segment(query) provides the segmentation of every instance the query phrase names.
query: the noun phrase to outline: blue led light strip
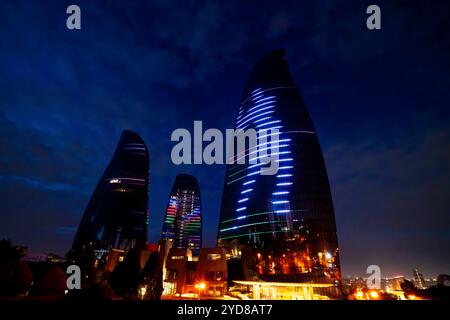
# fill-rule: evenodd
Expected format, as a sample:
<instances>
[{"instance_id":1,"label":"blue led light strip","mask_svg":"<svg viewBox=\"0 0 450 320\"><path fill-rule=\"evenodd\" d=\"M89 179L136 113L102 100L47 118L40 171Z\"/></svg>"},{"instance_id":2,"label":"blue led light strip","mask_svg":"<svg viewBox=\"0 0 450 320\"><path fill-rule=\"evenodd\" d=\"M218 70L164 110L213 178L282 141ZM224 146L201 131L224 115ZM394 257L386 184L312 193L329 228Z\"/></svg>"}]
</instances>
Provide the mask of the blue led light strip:
<instances>
[{"instance_id":1,"label":"blue led light strip","mask_svg":"<svg viewBox=\"0 0 450 320\"><path fill-rule=\"evenodd\" d=\"M264 107L260 109L259 109L247 114L241 119L237 121L237 125L239 126L241 121L242 121L247 118L262 111L270 109L276 107L273 105L265 107Z\"/></svg>"},{"instance_id":2,"label":"blue led light strip","mask_svg":"<svg viewBox=\"0 0 450 320\"><path fill-rule=\"evenodd\" d=\"M250 236L262 234L275 233L286 232L284 231L264 231L262 232L257 232L244 234L240 235L236 235L224 237L219 238L219 240L223 240L232 238L236 238L241 237Z\"/></svg>"},{"instance_id":3,"label":"blue led light strip","mask_svg":"<svg viewBox=\"0 0 450 320\"><path fill-rule=\"evenodd\" d=\"M267 224L280 223L284 223L288 221L284 220L273 220L271 221L267 221L252 223L247 224L239 226L235 226L228 228L221 229L220 232L224 232L226 231L233 230L241 228L250 226Z\"/></svg>"},{"instance_id":4,"label":"blue led light strip","mask_svg":"<svg viewBox=\"0 0 450 320\"><path fill-rule=\"evenodd\" d=\"M253 106L246 111L249 112L256 108L267 105L274 103L275 103L275 99L274 101L269 101L258 104Z\"/></svg>"},{"instance_id":5,"label":"blue led light strip","mask_svg":"<svg viewBox=\"0 0 450 320\"><path fill-rule=\"evenodd\" d=\"M259 143L255 146L246 149L233 156L233 162L236 162L246 156L256 152L258 151L262 151L270 149L276 146L274 141L267 141L269 142ZM292 140L290 139L280 139L276 142L280 143L283 142L289 142ZM257 149L262 146L268 145L270 144L274 144L274 146L269 147L265 149ZM288 145L278 145L278 147L286 147L290 145ZM254 150L254 152L250 153L246 153L252 151ZM234 167L232 170L235 169Z\"/></svg>"},{"instance_id":6,"label":"blue led light strip","mask_svg":"<svg viewBox=\"0 0 450 320\"><path fill-rule=\"evenodd\" d=\"M272 124L281 122L281 120L275 120L273 121L269 121L271 122L264 123L257 125L256 124L256 128L258 128Z\"/></svg>"},{"instance_id":7,"label":"blue led light strip","mask_svg":"<svg viewBox=\"0 0 450 320\"><path fill-rule=\"evenodd\" d=\"M296 89L296 87L292 86L281 86L277 87L274 87L262 90L261 88L259 92L258 90L258 94L261 93L263 93L269 91L280 89ZM250 95L250 97L249 97L242 102L241 105L243 105L254 96Z\"/></svg>"},{"instance_id":8,"label":"blue led light strip","mask_svg":"<svg viewBox=\"0 0 450 320\"><path fill-rule=\"evenodd\" d=\"M247 218L262 215L266 215L274 213L277 213L276 210L274 211L261 212L259 213L249 214L243 217ZM297 209L295 210L289 210L287 211L294 212L308 212L312 210L306 209ZM238 218L235 218L231 219L225 220L220 223L224 224L223 223L233 222L231 221L239 220ZM241 219L243 219L242 216Z\"/></svg>"}]
</instances>

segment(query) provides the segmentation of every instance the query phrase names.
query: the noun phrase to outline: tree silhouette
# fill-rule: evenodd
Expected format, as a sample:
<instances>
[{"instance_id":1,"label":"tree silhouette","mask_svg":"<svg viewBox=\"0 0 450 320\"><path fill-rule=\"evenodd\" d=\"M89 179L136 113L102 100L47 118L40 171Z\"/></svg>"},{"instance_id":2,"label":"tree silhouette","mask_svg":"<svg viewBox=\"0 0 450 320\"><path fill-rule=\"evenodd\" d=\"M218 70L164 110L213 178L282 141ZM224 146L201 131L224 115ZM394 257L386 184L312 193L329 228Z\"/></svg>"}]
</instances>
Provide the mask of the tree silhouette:
<instances>
[{"instance_id":1,"label":"tree silhouette","mask_svg":"<svg viewBox=\"0 0 450 320\"><path fill-rule=\"evenodd\" d=\"M147 290L144 299L153 300L160 300L163 290L162 267L162 262L160 256L157 251L153 251L147 260L142 272L141 277L142 277L141 284L147 286Z\"/></svg>"},{"instance_id":2,"label":"tree silhouette","mask_svg":"<svg viewBox=\"0 0 450 320\"><path fill-rule=\"evenodd\" d=\"M55 296L63 297L67 288L66 285L66 275L65 271L55 266L48 262L40 262L35 264L33 268L35 277L33 285L30 291L31 296L47 296L57 297Z\"/></svg>"},{"instance_id":3,"label":"tree silhouette","mask_svg":"<svg viewBox=\"0 0 450 320\"><path fill-rule=\"evenodd\" d=\"M32 281L32 274L26 262L20 260L25 254L25 249L17 246L13 246L9 240L0 240L0 296L7 297L16 297L20 295L24 295L30 288Z\"/></svg>"},{"instance_id":4,"label":"tree silhouette","mask_svg":"<svg viewBox=\"0 0 450 320\"><path fill-rule=\"evenodd\" d=\"M109 283L116 294L123 297L128 298L132 298L136 296L138 287L141 279L141 273L139 260L140 256L140 253L138 249L131 249L128 253L123 262L119 263L113 271L109 279Z\"/></svg>"}]
</instances>

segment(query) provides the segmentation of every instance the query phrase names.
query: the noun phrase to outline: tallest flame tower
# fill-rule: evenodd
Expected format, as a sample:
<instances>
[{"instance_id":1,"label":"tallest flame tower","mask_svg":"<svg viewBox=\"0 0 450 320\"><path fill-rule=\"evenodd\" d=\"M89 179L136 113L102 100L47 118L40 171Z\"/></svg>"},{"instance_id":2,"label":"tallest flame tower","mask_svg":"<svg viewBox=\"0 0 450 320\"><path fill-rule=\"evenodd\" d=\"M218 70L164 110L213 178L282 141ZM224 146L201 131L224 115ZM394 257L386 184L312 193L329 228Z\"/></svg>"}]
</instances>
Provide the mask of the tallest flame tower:
<instances>
[{"instance_id":1,"label":"tallest flame tower","mask_svg":"<svg viewBox=\"0 0 450 320\"><path fill-rule=\"evenodd\" d=\"M316 130L303 100L291 77L283 50L277 50L263 57L253 68L244 89L235 122L235 129L254 129L260 134L277 128L280 132L277 153L279 168L275 175L259 175L260 167L247 161L245 164L228 164L224 186L217 240L218 246L224 247L227 251L230 280L253 281L262 281L296 286L307 283L318 284L312 289L311 297L316 293L339 297L340 279L339 252L332 198L326 169ZM258 145L255 150L246 149L246 157L252 155L270 146Z\"/></svg>"}]
</instances>

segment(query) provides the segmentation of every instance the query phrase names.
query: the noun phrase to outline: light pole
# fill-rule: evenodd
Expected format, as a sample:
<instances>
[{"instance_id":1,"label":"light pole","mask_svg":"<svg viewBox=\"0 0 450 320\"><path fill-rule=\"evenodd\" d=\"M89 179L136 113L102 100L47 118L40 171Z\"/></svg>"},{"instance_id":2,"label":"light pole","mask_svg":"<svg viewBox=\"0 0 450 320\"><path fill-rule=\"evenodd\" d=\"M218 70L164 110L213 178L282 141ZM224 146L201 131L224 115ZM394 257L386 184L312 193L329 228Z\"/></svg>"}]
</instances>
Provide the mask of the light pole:
<instances>
[{"instance_id":1,"label":"light pole","mask_svg":"<svg viewBox=\"0 0 450 320\"><path fill-rule=\"evenodd\" d=\"M196 284L195 287L196 288L198 289L198 300L200 300L201 290L203 290L205 287L205 283L201 282L203 283Z\"/></svg>"}]
</instances>

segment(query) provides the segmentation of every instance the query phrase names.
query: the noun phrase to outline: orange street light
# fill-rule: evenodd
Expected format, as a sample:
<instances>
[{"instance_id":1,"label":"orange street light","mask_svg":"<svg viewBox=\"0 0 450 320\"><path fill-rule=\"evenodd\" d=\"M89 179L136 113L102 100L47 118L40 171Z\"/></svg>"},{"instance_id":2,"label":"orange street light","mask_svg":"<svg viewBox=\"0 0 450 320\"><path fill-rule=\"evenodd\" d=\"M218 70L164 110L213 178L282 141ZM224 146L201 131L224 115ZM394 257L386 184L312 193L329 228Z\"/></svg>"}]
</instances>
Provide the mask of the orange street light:
<instances>
[{"instance_id":1,"label":"orange street light","mask_svg":"<svg viewBox=\"0 0 450 320\"><path fill-rule=\"evenodd\" d=\"M371 299L379 299L379 293L376 291L370 291L370 295Z\"/></svg>"},{"instance_id":2,"label":"orange street light","mask_svg":"<svg viewBox=\"0 0 450 320\"><path fill-rule=\"evenodd\" d=\"M201 290L205 289L206 286L204 282L200 282L202 283L195 284L195 288L198 289L198 298L200 301Z\"/></svg>"}]
</instances>

